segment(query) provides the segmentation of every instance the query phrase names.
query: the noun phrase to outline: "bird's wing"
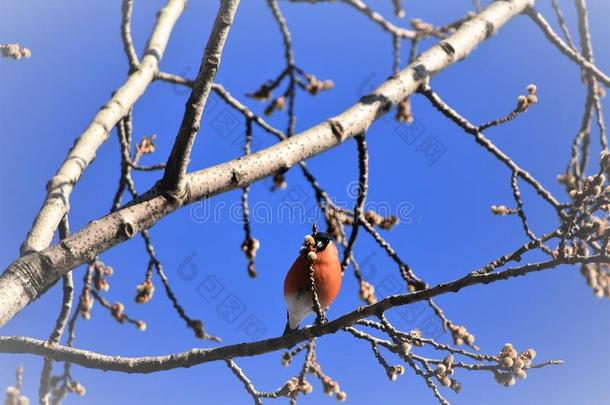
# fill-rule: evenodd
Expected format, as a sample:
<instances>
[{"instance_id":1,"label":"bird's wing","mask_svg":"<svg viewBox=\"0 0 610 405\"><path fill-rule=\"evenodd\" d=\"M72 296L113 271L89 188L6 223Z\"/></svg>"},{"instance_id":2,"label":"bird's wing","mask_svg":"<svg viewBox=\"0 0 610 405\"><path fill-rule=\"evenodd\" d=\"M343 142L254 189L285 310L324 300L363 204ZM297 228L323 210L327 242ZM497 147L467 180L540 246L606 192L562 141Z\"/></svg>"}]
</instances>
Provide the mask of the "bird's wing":
<instances>
[{"instance_id":1,"label":"bird's wing","mask_svg":"<svg viewBox=\"0 0 610 405\"><path fill-rule=\"evenodd\" d=\"M311 281L309 281L297 291L296 298L298 299L304 294L311 291L312 287L312 285Z\"/></svg>"}]
</instances>

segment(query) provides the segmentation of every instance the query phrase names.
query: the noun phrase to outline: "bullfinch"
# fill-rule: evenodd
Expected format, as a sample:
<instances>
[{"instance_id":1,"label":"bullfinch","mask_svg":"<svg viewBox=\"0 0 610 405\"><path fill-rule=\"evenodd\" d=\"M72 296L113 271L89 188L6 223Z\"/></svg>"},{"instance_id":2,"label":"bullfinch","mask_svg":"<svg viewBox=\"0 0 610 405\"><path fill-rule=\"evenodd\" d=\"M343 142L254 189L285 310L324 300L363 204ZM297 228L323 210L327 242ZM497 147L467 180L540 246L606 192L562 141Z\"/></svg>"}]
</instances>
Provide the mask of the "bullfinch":
<instances>
[{"instance_id":1,"label":"bullfinch","mask_svg":"<svg viewBox=\"0 0 610 405\"><path fill-rule=\"evenodd\" d=\"M338 255L338 251L329 234L322 232L316 232L314 227L313 234L306 237L299 255L290 268L286 276L284 284L284 296L287 306L287 323L283 335L297 330L302 320L314 310L310 276L310 263L313 264L315 288L322 311L327 309L339 293L342 281L342 267Z\"/></svg>"}]
</instances>

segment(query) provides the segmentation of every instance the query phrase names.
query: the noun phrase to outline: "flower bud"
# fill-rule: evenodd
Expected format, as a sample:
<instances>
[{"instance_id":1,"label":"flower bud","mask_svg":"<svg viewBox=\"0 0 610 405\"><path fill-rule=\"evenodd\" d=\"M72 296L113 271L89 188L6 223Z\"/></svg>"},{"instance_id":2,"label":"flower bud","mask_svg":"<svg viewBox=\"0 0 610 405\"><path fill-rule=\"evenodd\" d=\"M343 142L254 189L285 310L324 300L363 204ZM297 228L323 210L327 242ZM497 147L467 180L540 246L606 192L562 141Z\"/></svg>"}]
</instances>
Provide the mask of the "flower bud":
<instances>
[{"instance_id":1,"label":"flower bud","mask_svg":"<svg viewBox=\"0 0 610 405\"><path fill-rule=\"evenodd\" d=\"M315 240L313 236L311 235L306 235L304 239L304 245L308 247L314 246L315 244Z\"/></svg>"},{"instance_id":2,"label":"flower bud","mask_svg":"<svg viewBox=\"0 0 610 405\"><path fill-rule=\"evenodd\" d=\"M315 252L311 251L307 253L307 259L309 263L314 263L317 259L317 254Z\"/></svg>"},{"instance_id":3,"label":"flower bud","mask_svg":"<svg viewBox=\"0 0 610 405\"><path fill-rule=\"evenodd\" d=\"M531 84L527 86L527 90L528 94L533 95L535 95L537 91L537 86L535 84Z\"/></svg>"},{"instance_id":4,"label":"flower bud","mask_svg":"<svg viewBox=\"0 0 610 405\"><path fill-rule=\"evenodd\" d=\"M513 359L510 357L502 357L500 363L502 367L510 368L513 364Z\"/></svg>"}]
</instances>

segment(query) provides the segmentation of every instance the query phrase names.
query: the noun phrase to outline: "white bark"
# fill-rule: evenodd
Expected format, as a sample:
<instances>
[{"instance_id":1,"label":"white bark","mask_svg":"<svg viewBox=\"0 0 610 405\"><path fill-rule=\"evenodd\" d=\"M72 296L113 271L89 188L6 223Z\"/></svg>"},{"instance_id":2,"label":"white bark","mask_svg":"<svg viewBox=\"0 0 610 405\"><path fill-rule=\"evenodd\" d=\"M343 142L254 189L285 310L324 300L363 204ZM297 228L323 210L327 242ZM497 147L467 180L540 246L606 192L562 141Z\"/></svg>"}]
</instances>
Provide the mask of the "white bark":
<instances>
[{"instance_id":1,"label":"white bark","mask_svg":"<svg viewBox=\"0 0 610 405\"><path fill-rule=\"evenodd\" d=\"M21 248L22 255L43 250L49 246L60 221L69 209L69 200L71 192L89 164L94 160L97 150L107 139L110 131L135 103L143 93L154 78L168 42L173 27L186 6L186 0L168 0L166 6L158 13L157 20L140 64L128 77L124 84L118 89L110 100L100 109L84 132L79 136L62 165L47 185L47 195L42 207L36 218L30 231Z\"/></svg>"},{"instance_id":2,"label":"white bark","mask_svg":"<svg viewBox=\"0 0 610 405\"><path fill-rule=\"evenodd\" d=\"M239 4L239 0L223 0L217 15L206 47L198 74L193 84L191 94L185 105L185 111L181 125L165 168L163 180L164 190L170 190L178 196L184 191L185 184L184 180L189 162L192 148L197 134L200 128L200 124L206 102L221 61L222 52Z\"/></svg>"}]
</instances>

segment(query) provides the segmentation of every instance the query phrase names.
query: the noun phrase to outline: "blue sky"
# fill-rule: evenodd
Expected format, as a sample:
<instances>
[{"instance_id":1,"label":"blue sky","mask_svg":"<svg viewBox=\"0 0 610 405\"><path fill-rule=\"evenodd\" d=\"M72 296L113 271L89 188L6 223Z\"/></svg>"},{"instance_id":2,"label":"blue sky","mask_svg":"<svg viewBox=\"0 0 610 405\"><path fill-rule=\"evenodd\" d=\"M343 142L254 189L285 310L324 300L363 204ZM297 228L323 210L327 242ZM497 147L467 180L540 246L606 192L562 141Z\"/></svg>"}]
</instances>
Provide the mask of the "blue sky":
<instances>
[{"instance_id":1,"label":"blue sky","mask_svg":"<svg viewBox=\"0 0 610 405\"><path fill-rule=\"evenodd\" d=\"M43 199L45 185L91 117L125 78L127 67L119 36L120 2L8 0L4 3L0 42L18 42L32 49L32 59L17 62L4 60L0 64L0 158L3 163L0 209L0 262L3 269L18 256L18 249ZM431 283L455 279L525 242L518 218L491 216L489 206L511 202L510 172L418 96L412 101L417 124L407 130L388 118L374 124L367 135L370 149L370 201L403 211L403 222L386 236L415 271ZM496 384L490 374L459 372L463 388L459 395L447 392L448 399L460 404L571 403L602 404L610 397L607 340L610 335L609 301L594 298L577 268L564 267L528 277L475 288L438 299L452 320L467 325L484 352L496 353L507 340L520 349L534 347L542 360L562 358L566 365L530 372L527 380L507 389ZM158 254L187 312L204 320L209 331L230 344L250 339L240 325L252 315L265 327L261 337L279 336L284 326L283 278L310 226L274 218L253 222L253 234L261 241L255 281L248 278L245 259L239 249L243 236L240 224L232 219L238 191L215 197L202 206L187 207L160 222L151 232ZM578 69L549 44L527 18L519 16L465 60L434 77L431 85L455 108L476 124L507 113L528 84L537 83L540 103L508 125L488 131L487 136L563 200L567 198L555 178L567 162L571 140L580 124L584 95ZM297 65L321 79L333 79L336 88L313 97L299 92L297 130L305 129L345 109L391 73L391 41L388 35L352 9L340 4L294 4L280 3L292 31ZM96 306L93 321L78 323L76 347L129 356L163 354L204 345L177 319L158 282L155 298L143 307L132 302L136 285L143 279L147 261L140 237L102 254L102 260L115 269L107 299L125 302L128 313L149 323L145 334L115 321ZM74 368L74 375L88 390L86 398L68 397L66 403L243 404L251 399L223 364L209 364L186 370L132 376ZM243 96L284 69L281 36L263 0L243 0L226 47L217 81L259 113L265 106ZM338 380L352 403L435 403L423 381L409 372L391 384L365 344L341 333L319 341L317 354L325 372ZM114 134L104 145L71 196L71 221L74 231L108 212L119 174L119 148ZM158 151L143 162L165 161L178 128L188 92L164 83L153 83L134 109L135 138L156 133ZM178 22L161 65L165 71L195 76L217 3L193 0ZM242 119L213 96L196 143L190 168L196 170L239 156L242 146L243 124L224 128L220 122ZM322 184L338 200L352 205L349 185L357 178L355 142L349 142L307 162ZM52 328L61 297L57 286L1 329L1 334L46 337ZM269 178L252 186L251 199L261 211L293 199L314 208L314 198L298 170L291 170L286 191L271 193ZM381 296L391 291L398 271L367 236L360 238L355 251ZM274 390L297 372L298 362L288 369L281 367L279 352L258 358L237 360L260 390ZM469 0L433 2L407 0L407 19L415 16L440 25L456 19L472 6ZM14 369L21 363L25 368L25 393L35 400L42 360L32 356L1 356L0 386L12 385ZM589 5L596 60L605 71L610 70L610 48L604 46L610 2L591 0ZM132 28L137 49L141 51L163 0L136 1ZM524 200L535 230L540 233L556 227L554 213L523 185ZM347 273L341 293L328 315L333 318L360 305L353 276ZM445 151L433 165L419 147L426 138L440 143ZM227 319L219 308L228 299L238 299L244 310L237 319ZM430 314L426 309L412 321L391 315L396 324L407 330L424 324ZM302 399L303 404L333 403L316 383L314 394ZM140 191L154 184L157 174L134 174ZM255 129L255 146L259 149L276 141L267 134ZM371 2L381 13L391 18L391 1ZM286 117L277 113L269 121L283 129ZM569 21L574 21L571 2L562 0ZM217 219L202 221L203 212L217 211ZM205 291L211 279L217 287L217 295ZM539 6L551 18L546 1ZM83 268L74 273L79 286Z\"/></svg>"}]
</instances>

